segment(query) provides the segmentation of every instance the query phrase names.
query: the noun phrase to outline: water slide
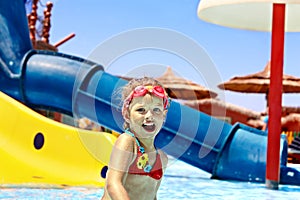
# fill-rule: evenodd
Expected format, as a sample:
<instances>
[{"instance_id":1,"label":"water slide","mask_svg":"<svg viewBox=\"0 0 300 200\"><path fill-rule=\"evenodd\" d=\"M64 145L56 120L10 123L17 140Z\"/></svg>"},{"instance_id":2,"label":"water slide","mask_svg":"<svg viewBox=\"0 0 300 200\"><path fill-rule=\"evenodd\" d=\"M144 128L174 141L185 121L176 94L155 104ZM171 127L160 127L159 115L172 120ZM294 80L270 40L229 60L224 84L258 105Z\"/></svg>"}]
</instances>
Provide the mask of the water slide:
<instances>
[{"instance_id":1,"label":"water slide","mask_svg":"<svg viewBox=\"0 0 300 200\"><path fill-rule=\"evenodd\" d=\"M0 101L1 115L1 124L0 128L1 138L1 147L0 159L11 163L5 169L10 171L9 178L2 169L0 184L31 182L32 178L21 176L19 166L29 166L25 176L34 177L37 183L68 185L85 185L85 180L78 179L90 170L95 172L96 178L89 178L102 183L104 178L108 158L114 138L101 133L97 136L90 132L81 132L76 129L52 122L33 112L31 109L40 108L58 111L74 117L87 117L110 129L121 132L123 121L120 111L120 101L114 94L127 82L104 71L102 66L96 63L70 55L59 53L33 50L29 36L25 10L22 0L2 0L0 4L0 89L2 92ZM212 174L212 178L230 180L257 182L265 182L267 137L266 133L239 123L231 125L188 107L172 101L164 127L157 137L155 143L157 147L161 148L168 154ZM286 166L287 152L287 141L282 137L281 142L281 151L280 184L287 184L300 185L300 172L293 168ZM76 165L74 155L78 148L80 152L76 158L80 160L90 159L86 166ZM44 142L42 147L37 150L34 143L36 137ZM53 152L40 155L50 143ZM95 169L84 170L78 168L98 165ZM44 131L26 128L38 126ZM68 143L71 137L75 139L77 143ZM88 137L100 137L96 139L82 139ZM97 152L101 152L104 156L98 156ZM64 178L63 173L70 174ZM14 182L12 177L20 180ZM9 124L2 125L8 120ZM32 141L30 145L25 141ZM14 112L20 114L8 114ZM26 125L22 122L26 119ZM87 184L93 185L92 181Z\"/></svg>"},{"instance_id":2,"label":"water slide","mask_svg":"<svg viewBox=\"0 0 300 200\"><path fill-rule=\"evenodd\" d=\"M0 135L0 154L1 162L0 169L1 185L12 187L18 186L31 187L50 187L81 186L100 187L104 186L105 180L105 174L107 170L107 165L109 161L109 154L116 139L116 137L108 133L99 133L91 131L78 129L55 121L45 117L37 113L23 104L0 92L0 118L1 122Z\"/></svg>"}]
</instances>

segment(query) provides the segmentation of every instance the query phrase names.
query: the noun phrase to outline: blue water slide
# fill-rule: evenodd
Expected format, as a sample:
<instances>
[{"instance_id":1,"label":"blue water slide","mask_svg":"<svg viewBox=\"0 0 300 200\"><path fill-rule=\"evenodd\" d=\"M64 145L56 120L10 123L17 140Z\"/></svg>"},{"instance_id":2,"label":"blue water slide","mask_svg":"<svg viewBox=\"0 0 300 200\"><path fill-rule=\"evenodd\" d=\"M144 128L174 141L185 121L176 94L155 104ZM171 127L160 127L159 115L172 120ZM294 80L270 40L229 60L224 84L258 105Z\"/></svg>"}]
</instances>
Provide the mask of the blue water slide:
<instances>
[{"instance_id":1,"label":"blue water slide","mask_svg":"<svg viewBox=\"0 0 300 200\"><path fill-rule=\"evenodd\" d=\"M44 108L59 111L77 117L87 117L112 130L122 132L123 119L120 112L121 104L119 91L128 82L122 79L105 72L102 66L96 63L77 57L60 53L44 51L33 51L30 41L23 0L1 0L0 6L0 90L32 108ZM171 102L166 121L162 130L157 137L155 143L157 147L161 148L168 154L212 174L212 178L256 182L265 182L267 137L266 133L239 123L232 125L176 102ZM281 138L281 154L280 183L287 184L300 185L300 172L295 169L286 166L287 150L286 139Z\"/></svg>"}]
</instances>

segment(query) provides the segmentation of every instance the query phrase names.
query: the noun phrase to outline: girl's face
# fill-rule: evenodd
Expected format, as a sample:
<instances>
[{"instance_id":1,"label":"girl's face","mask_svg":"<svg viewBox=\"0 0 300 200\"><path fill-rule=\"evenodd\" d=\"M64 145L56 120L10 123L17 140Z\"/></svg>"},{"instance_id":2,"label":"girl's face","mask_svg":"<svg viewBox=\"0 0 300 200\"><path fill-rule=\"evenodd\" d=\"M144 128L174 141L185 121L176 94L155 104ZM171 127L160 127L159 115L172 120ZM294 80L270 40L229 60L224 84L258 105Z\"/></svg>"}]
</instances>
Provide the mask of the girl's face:
<instances>
[{"instance_id":1,"label":"girl's face","mask_svg":"<svg viewBox=\"0 0 300 200\"><path fill-rule=\"evenodd\" d=\"M127 119L130 125L130 129L135 132L135 134L139 137L147 138L151 138L155 136L160 130L162 127L165 116L167 111L163 109L163 99L155 96L153 96L150 94L146 94L145 96L137 97L133 98L131 103L130 103L128 115L128 119Z\"/></svg>"}]
</instances>

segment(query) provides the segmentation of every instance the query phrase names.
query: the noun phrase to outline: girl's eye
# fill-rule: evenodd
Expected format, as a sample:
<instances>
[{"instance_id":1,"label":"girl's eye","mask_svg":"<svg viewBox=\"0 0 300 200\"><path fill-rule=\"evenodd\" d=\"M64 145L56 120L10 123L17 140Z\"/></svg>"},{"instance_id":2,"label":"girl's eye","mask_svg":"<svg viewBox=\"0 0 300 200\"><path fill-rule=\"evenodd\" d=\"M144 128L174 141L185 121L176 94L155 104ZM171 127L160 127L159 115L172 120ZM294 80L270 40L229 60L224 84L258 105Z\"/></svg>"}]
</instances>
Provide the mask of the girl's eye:
<instances>
[{"instance_id":1,"label":"girl's eye","mask_svg":"<svg viewBox=\"0 0 300 200\"><path fill-rule=\"evenodd\" d=\"M138 108L136 111L140 113L144 113L145 112L145 108Z\"/></svg>"},{"instance_id":2,"label":"girl's eye","mask_svg":"<svg viewBox=\"0 0 300 200\"><path fill-rule=\"evenodd\" d=\"M161 109L159 108L155 108L152 110L156 113L160 113L161 111Z\"/></svg>"}]
</instances>

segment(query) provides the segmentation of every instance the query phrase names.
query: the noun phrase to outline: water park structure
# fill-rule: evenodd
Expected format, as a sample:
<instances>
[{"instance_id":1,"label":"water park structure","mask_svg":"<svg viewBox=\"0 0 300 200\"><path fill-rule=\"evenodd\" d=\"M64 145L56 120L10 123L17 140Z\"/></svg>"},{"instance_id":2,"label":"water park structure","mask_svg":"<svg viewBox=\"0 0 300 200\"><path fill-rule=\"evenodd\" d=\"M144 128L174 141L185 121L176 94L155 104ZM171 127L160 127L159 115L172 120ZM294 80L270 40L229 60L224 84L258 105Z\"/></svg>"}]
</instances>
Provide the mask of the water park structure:
<instances>
[{"instance_id":1,"label":"water park structure","mask_svg":"<svg viewBox=\"0 0 300 200\"><path fill-rule=\"evenodd\" d=\"M75 117L86 117L110 129L121 133L123 121L120 111L120 101L111 95L128 81L105 72L100 64L78 57L57 52L34 50L30 38L23 0L2 0L0 4L0 113L1 124L0 129L1 140L0 157L3 162L0 168L1 186L17 185L35 187L92 186L103 186L110 153L116 137L110 134L88 131L79 129L53 121L35 112L34 109L46 109L60 112ZM166 122L162 130L156 139L156 146L163 149L166 153L207 172L217 179L259 182L265 182L267 133L240 123L232 125L191 108L175 102L171 102ZM286 165L287 153L287 140L282 136L280 143L280 184L300 185L300 172Z\"/></svg>"}]
</instances>

